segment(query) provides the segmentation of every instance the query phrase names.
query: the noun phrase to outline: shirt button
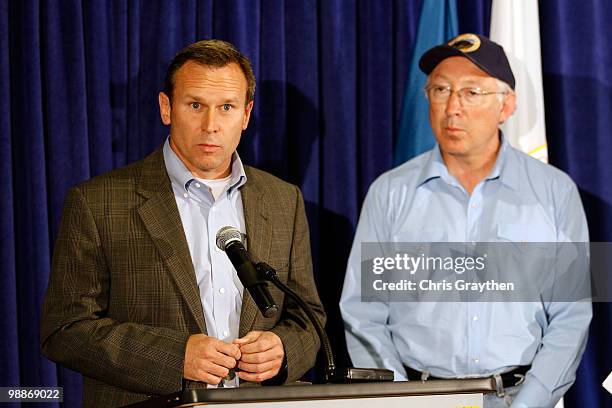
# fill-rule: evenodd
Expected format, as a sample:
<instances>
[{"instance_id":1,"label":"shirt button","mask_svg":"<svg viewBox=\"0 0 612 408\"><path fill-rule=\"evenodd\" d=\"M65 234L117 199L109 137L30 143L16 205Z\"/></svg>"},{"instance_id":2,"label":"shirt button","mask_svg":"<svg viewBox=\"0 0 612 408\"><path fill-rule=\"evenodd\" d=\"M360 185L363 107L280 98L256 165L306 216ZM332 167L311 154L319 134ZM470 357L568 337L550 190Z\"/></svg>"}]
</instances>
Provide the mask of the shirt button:
<instances>
[{"instance_id":1,"label":"shirt button","mask_svg":"<svg viewBox=\"0 0 612 408\"><path fill-rule=\"evenodd\" d=\"M188 193L185 193L183 194L184 198L188 198L189 197Z\"/></svg>"},{"instance_id":2,"label":"shirt button","mask_svg":"<svg viewBox=\"0 0 612 408\"><path fill-rule=\"evenodd\" d=\"M475 363L479 363L479 359L478 358L474 358L476 359L473 359L474 364Z\"/></svg>"},{"instance_id":3,"label":"shirt button","mask_svg":"<svg viewBox=\"0 0 612 408\"><path fill-rule=\"evenodd\" d=\"M199 188L202 186L198 183L196 183L196 187Z\"/></svg>"},{"instance_id":4,"label":"shirt button","mask_svg":"<svg viewBox=\"0 0 612 408\"><path fill-rule=\"evenodd\" d=\"M225 288L220 288L219 291L220 294L224 294L225 292Z\"/></svg>"},{"instance_id":5,"label":"shirt button","mask_svg":"<svg viewBox=\"0 0 612 408\"><path fill-rule=\"evenodd\" d=\"M479 320L479 316L478 315L474 315L472 319L473 321L477 321Z\"/></svg>"},{"instance_id":6,"label":"shirt button","mask_svg":"<svg viewBox=\"0 0 612 408\"><path fill-rule=\"evenodd\" d=\"M477 208L478 205L475 203L473 203L471 207L474 209Z\"/></svg>"},{"instance_id":7,"label":"shirt button","mask_svg":"<svg viewBox=\"0 0 612 408\"><path fill-rule=\"evenodd\" d=\"M230 334L229 333L228 331L223 331L223 336L226 337Z\"/></svg>"}]
</instances>

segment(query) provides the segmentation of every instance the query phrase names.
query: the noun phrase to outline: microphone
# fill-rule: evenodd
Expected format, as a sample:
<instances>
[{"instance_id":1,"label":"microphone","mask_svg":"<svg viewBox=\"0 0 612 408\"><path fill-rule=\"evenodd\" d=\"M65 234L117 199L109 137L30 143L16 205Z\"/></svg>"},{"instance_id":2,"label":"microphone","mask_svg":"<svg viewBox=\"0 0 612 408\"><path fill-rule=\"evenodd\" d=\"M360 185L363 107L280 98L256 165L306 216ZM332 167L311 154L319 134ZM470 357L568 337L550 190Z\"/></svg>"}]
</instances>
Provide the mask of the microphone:
<instances>
[{"instance_id":1,"label":"microphone","mask_svg":"<svg viewBox=\"0 0 612 408\"><path fill-rule=\"evenodd\" d=\"M259 278L258 273L245 248L242 241L242 235L237 228L229 226L225 226L218 231L216 235L216 245L227 254L230 261L236 270L241 283L248 291L264 317L269 318L275 316L278 311L278 307L267 288L267 283Z\"/></svg>"}]
</instances>

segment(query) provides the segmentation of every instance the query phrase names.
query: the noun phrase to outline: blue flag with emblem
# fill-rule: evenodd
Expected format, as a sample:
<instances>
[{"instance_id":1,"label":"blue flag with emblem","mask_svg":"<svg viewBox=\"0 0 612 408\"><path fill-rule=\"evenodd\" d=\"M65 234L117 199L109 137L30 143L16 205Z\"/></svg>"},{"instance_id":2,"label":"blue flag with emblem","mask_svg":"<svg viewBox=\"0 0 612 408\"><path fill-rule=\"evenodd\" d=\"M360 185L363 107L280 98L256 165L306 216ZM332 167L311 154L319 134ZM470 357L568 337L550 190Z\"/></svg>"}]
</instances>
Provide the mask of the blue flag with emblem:
<instances>
[{"instance_id":1,"label":"blue flag with emblem","mask_svg":"<svg viewBox=\"0 0 612 408\"><path fill-rule=\"evenodd\" d=\"M426 75L419 70L418 63L420 57L429 49L450 39L458 34L457 12L455 0L424 0L413 53L410 64L400 119L400 125L394 153L394 165L398 165L433 147L435 140L429 123L428 104L423 92L426 81Z\"/></svg>"}]
</instances>

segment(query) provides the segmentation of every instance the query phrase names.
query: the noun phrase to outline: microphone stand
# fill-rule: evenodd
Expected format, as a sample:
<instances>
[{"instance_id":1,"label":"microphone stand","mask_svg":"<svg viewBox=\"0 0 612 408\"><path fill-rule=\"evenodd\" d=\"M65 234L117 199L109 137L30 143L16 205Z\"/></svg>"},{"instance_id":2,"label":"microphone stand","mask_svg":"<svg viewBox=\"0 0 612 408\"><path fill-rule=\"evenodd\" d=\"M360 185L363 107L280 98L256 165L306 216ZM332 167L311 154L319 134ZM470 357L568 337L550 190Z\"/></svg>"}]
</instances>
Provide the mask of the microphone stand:
<instances>
[{"instance_id":1,"label":"microphone stand","mask_svg":"<svg viewBox=\"0 0 612 408\"><path fill-rule=\"evenodd\" d=\"M315 315L312 309L296 292L280 281L274 268L264 262L260 262L255 265L258 274L266 280L271 282L279 289L295 301L306 314L313 325L321 342L325 356L326 365L325 370L325 382L332 383L366 382L377 381L393 381L394 378L393 371L385 369L355 368L342 368L338 369L335 365L335 360L331 345L323 327Z\"/></svg>"}]
</instances>

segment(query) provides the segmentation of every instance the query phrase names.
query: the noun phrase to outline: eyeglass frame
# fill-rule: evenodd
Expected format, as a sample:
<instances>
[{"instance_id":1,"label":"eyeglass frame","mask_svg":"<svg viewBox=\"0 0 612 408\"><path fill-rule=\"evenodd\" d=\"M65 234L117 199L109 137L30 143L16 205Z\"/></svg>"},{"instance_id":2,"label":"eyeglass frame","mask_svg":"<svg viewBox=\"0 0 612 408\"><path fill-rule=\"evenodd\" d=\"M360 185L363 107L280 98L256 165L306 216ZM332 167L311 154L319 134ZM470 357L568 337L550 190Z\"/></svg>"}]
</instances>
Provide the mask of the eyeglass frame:
<instances>
[{"instance_id":1,"label":"eyeglass frame","mask_svg":"<svg viewBox=\"0 0 612 408\"><path fill-rule=\"evenodd\" d=\"M482 104L482 102L476 103L468 103L464 104L466 101L465 97L462 93L467 90L475 91L476 95L480 96L495 95L505 95L509 93L509 91L496 91L498 92L488 91L484 90L478 87L464 87L457 90L447 85L446 86L433 84L427 84L423 89L426 96L430 103L436 104L440 104L447 103L453 93L456 93L458 97L461 106L472 106L470 107L478 106ZM434 88L443 88L450 91L447 97L443 101L437 102L433 102L429 96L428 92Z\"/></svg>"}]
</instances>

